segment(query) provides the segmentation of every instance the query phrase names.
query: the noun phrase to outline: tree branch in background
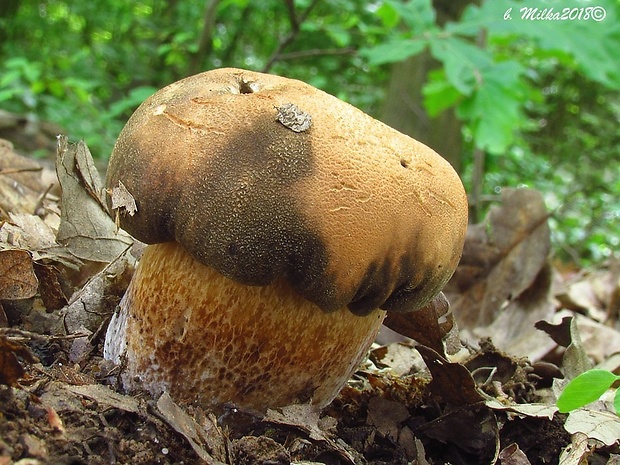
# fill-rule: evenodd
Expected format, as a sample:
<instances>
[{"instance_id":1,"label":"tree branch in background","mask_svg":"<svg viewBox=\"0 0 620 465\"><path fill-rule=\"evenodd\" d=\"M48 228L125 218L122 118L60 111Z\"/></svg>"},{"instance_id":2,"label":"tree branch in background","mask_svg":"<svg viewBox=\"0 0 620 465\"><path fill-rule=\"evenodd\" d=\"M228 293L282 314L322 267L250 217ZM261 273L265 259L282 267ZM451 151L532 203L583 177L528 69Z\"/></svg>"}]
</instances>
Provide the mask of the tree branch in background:
<instances>
[{"instance_id":1,"label":"tree branch in background","mask_svg":"<svg viewBox=\"0 0 620 465\"><path fill-rule=\"evenodd\" d=\"M202 70L202 64L206 56L210 54L212 50L213 42L212 37L216 19L216 9L221 0L209 0L205 7L203 18L203 29L198 44L198 50L192 55L188 69L188 75L196 74Z\"/></svg>"},{"instance_id":2,"label":"tree branch in background","mask_svg":"<svg viewBox=\"0 0 620 465\"><path fill-rule=\"evenodd\" d=\"M278 58L279 61L293 60L296 59L320 56L348 55L352 55L356 53L356 49L350 47L348 48L318 49L303 50L294 52L286 53L281 53Z\"/></svg>"},{"instance_id":3,"label":"tree branch in background","mask_svg":"<svg viewBox=\"0 0 620 465\"><path fill-rule=\"evenodd\" d=\"M229 43L222 56L221 61L224 66L230 66L230 61L233 56L243 32L244 32L246 23L249 19L250 15L253 11L253 4L249 1L247 5L243 10L239 19L236 25L236 29Z\"/></svg>"},{"instance_id":4,"label":"tree branch in background","mask_svg":"<svg viewBox=\"0 0 620 465\"><path fill-rule=\"evenodd\" d=\"M291 25L291 30L285 37L281 39L277 47L268 60L261 72L268 72L276 61L280 60L284 49L295 39L299 32L301 24L307 19L312 10L318 2L318 0L314 0L303 13L301 16L298 16L295 9L294 0L285 0L289 13L289 18Z\"/></svg>"}]
</instances>

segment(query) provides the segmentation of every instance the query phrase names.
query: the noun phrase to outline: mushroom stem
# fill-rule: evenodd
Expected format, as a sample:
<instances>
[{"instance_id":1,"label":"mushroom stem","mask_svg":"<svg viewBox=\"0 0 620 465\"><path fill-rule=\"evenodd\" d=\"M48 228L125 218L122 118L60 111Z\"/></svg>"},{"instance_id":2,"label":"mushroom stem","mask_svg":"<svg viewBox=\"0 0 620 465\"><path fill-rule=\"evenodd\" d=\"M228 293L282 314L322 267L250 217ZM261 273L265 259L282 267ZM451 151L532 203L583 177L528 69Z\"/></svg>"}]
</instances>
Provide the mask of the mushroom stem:
<instances>
[{"instance_id":1,"label":"mushroom stem","mask_svg":"<svg viewBox=\"0 0 620 465\"><path fill-rule=\"evenodd\" d=\"M104 357L117 361L124 359L122 378L124 386L129 390L146 389L156 396L166 391L178 402L193 403L208 407L230 402L243 407L263 411L269 408L308 401L323 407L331 402L361 362L381 325L386 312L377 309L364 317L356 316L345 308L332 312L326 312L297 294L283 278L268 286L247 286L226 278L213 269L196 261L177 243L148 245L106 337Z\"/></svg>"}]
</instances>

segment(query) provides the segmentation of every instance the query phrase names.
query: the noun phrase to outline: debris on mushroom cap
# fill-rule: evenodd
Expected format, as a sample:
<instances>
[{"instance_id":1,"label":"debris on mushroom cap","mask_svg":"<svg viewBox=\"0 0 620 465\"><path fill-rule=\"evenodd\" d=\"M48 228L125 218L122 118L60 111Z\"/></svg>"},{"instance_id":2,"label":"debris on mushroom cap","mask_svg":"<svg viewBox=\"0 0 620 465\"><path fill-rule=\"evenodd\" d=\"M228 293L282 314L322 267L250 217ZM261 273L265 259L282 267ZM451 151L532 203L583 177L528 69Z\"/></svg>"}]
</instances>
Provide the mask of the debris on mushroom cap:
<instances>
[{"instance_id":1,"label":"debris on mushroom cap","mask_svg":"<svg viewBox=\"0 0 620 465\"><path fill-rule=\"evenodd\" d=\"M445 285L460 258L467 221L467 201L461 181L448 163L431 149L383 124L342 101L300 81L236 69L219 69L189 77L162 89L143 103L130 119L120 135L109 163L107 184L110 189L122 182L136 201L137 213L120 217L122 227L147 244L178 240L195 259L244 284L265 285L284 277L303 296L328 312L346 306L354 313L365 314L378 307L393 311L412 311L428 302Z\"/></svg>"}]
</instances>

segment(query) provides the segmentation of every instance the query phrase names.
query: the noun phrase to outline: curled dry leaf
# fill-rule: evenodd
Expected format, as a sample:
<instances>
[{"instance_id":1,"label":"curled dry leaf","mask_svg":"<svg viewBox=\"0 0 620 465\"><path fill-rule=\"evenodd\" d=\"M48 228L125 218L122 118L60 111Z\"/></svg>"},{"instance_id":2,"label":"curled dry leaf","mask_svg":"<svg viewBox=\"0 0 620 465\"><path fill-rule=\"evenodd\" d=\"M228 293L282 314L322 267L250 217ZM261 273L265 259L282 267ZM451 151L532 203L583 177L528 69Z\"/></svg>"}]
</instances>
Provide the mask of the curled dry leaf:
<instances>
[{"instance_id":1,"label":"curled dry leaf","mask_svg":"<svg viewBox=\"0 0 620 465\"><path fill-rule=\"evenodd\" d=\"M62 288L60 280L60 273L58 269L52 265L34 262L34 272L39 282L39 291L42 301L48 313L63 308L67 303L67 299Z\"/></svg>"},{"instance_id":2,"label":"curled dry leaf","mask_svg":"<svg viewBox=\"0 0 620 465\"><path fill-rule=\"evenodd\" d=\"M583 346L575 317L563 317L561 322L556 325L543 321L536 322L536 328L546 332L557 344L566 348L562 361L562 371L567 379L572 379L587 370L593 367Z\"/></svg>"},{"instance_id":3,"label":"curled dry leaf","mask_svg":"<svg viewBox=\"0 0 620 465\"><path fill-rule=\"evenodd\" d=\"M503 448L498 457L500 465L531 465L531 463L523 451L519 447L515 442Z\"/></svg>"},{"instance_id":4,"label":"curled dry leaf","mask_svg":"<svg viewBox=\"0 0 620 465\"><path fill-rule=\"evenodd\" d=\"M82 262L74 256L67 250L56 242L56 233L40 216L23 213L9 213L10 220L4 223L0 229L0 249L12 249L17 248L26 250L30 252L34 261L39 263L43 260L48 260L60 263L69 268L77 269Z\"/></svg>"},{"instance_id":5,"label":"curled dry leaf","mask_svg":"<svg viewBox=\"0 0 620 465\"><path fill-rule=\"evenodd\" d=\"M126 213L132 216L136 213L137 209L136 203L134 198L119 179L118 186L112 189L111 194L112 209L121 213Z\"/></svg>"},{"instance_id":6,"label":"curled dry leaf","mask_svg":"<svg viewBox=\"0 0 620 465\"><path fill-rule=\"evenodd\" d=\"M545 264L550 250L550 234L547 222L548 216L541 193L530 189L503 189L502 194L502 202L500 206L492 207L484 223L472 226L468 230L461 262L446 290L454 313L461 328L471 328L489 325L494 319L502 306L518 297L531 286Z\"/></svg>"},{"instance_id":7,"label":"curled dry leaf","mask_svg":"<svg viewBox=\"0 0 620 465\"><path fill-rule=\"evenodd\" d=\"M4 250L0 251L0 300L9 300L24 299L32 297L36 294L38 287L38 281L33 268L33 264L31 256L27 251L13 249L15 250Z\"/></svg>"},{"instance_id":8,"label":"curled dry leaf","mask_svg":"<svg viewBox=\"0 0 620 465\"><path fill-rule=\"evenodd\" d=\"M343 463L352 465L356 463L355 459L344 443L332 440L326 432L321 429L320 424L320 410L317 406L309 404L295 404L276 409L269 409L263 421L277 425L290 427L303 432L308 435L311 440L323 443L326 447L339 456Z\"/></svg>"},{"instance_id":9,"label":"curled dry leaf","mask_svg":"<svg viewBox=\"0 0 620 465\"><path fill-rule=\"evenodd\" d=\"M434 350L425 346L416 346L417 350L419 351L431 373L433 379L428 386L429 390L436 396L445 402L457 406L470 405L479 403L485 399L477 389L476 384L471 374L465 366L459 363L450 362Z\"/></svg>"},{"instance_id":10,"label":"curled dry leaf","mask_svg":"<svg viewBox=\"0 0 620 465\"><path fill-rule=\"evenodd\" d=\"M225 456L224 435L217 425L214 417L208 417L211 428L204 428L191 416L175 403L167 393L164 393L157 402L157 407L162 416L172 428L183 436L189 443L198 456L207 463L211 465L225 465L221 460L226 460ZM215 456L211 455L215 452Z\"/></svg>"},{"instance_id":11,"label":"curled dry leaf","mask_svg":"<svg viewBox=\"0 0 620 465\"><path fill-rule=\"evenodd\" d=\"M82 142L75 144L69 144L65 136L59 137L56 164L56 168L62 191L62 204L61 221L57 236L58 242L65 245L77 258L99 262L110 262L126 250L133 242L132 238L122 231L118 231L114 222L110 217L105 209L100 190L101 183L87 146Z\"/></svg>"},{"instance_id":12,"label":"curled dry leaf","mask_svg":"<svg viewBox=\"0 0 620 465\"><path fill-rule=\"evenodd\" d=\"M38 361L26 346L18 342L12 340L3 335L0 335L0 384L11 386L17 385L18 380L25 375L25 371L19 360L20 358L29 363L35 363Z\"/></svg>"},{"instance_id":13,"label":"curled dry leaf","mask_svg":"<svg viewBox=\"0 0 620 465\"><path fill-rule=\"evenodd\" d=\"M457 332L453 316L450 310L450 306L443 293L440 292L431 302L422 308L412 312L403 313L397 312L388 312L384 321L384 325L402 335L413 339L419 343L431 348L444 356L446 351L444 347L444 341L452 331ZM457 350L453 347L447 353L455 353Z\"/></svg>"}]
</instances>

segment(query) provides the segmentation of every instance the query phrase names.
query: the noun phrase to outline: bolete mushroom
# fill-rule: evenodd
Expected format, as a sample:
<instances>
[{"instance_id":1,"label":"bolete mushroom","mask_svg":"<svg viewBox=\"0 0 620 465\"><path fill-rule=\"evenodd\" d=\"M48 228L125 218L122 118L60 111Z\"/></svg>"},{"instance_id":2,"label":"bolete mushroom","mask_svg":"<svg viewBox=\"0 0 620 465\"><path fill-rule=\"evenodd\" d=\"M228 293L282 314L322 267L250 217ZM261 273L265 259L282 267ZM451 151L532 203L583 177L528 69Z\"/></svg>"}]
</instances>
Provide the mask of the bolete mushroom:
<instances>
[{"instance_id":1,"label":"bolete mushroom","mask_svg":"<svg viewBox=\"0 0 620 465\"><path fill-rule=\"evenodd\" d=\"M166 391L178 402L211 406L228 402L258 410L306 401L322 406L331 401L361 361L379 329L386 311L413 312L438 294L452 274L461 255L467 220L467 202L462 184L452 167L434 151L334 97L298 80L236 69L219 69L189 77L165 87L146 100L131 117L118 138L109 163L106 183L110 191L123 185L136 201L135 215L120 215L121 227L148 245L106 336L105 357L122 363L122 381L128 390L143 388L156 395Z\"/></svg>"}]
</instances>

